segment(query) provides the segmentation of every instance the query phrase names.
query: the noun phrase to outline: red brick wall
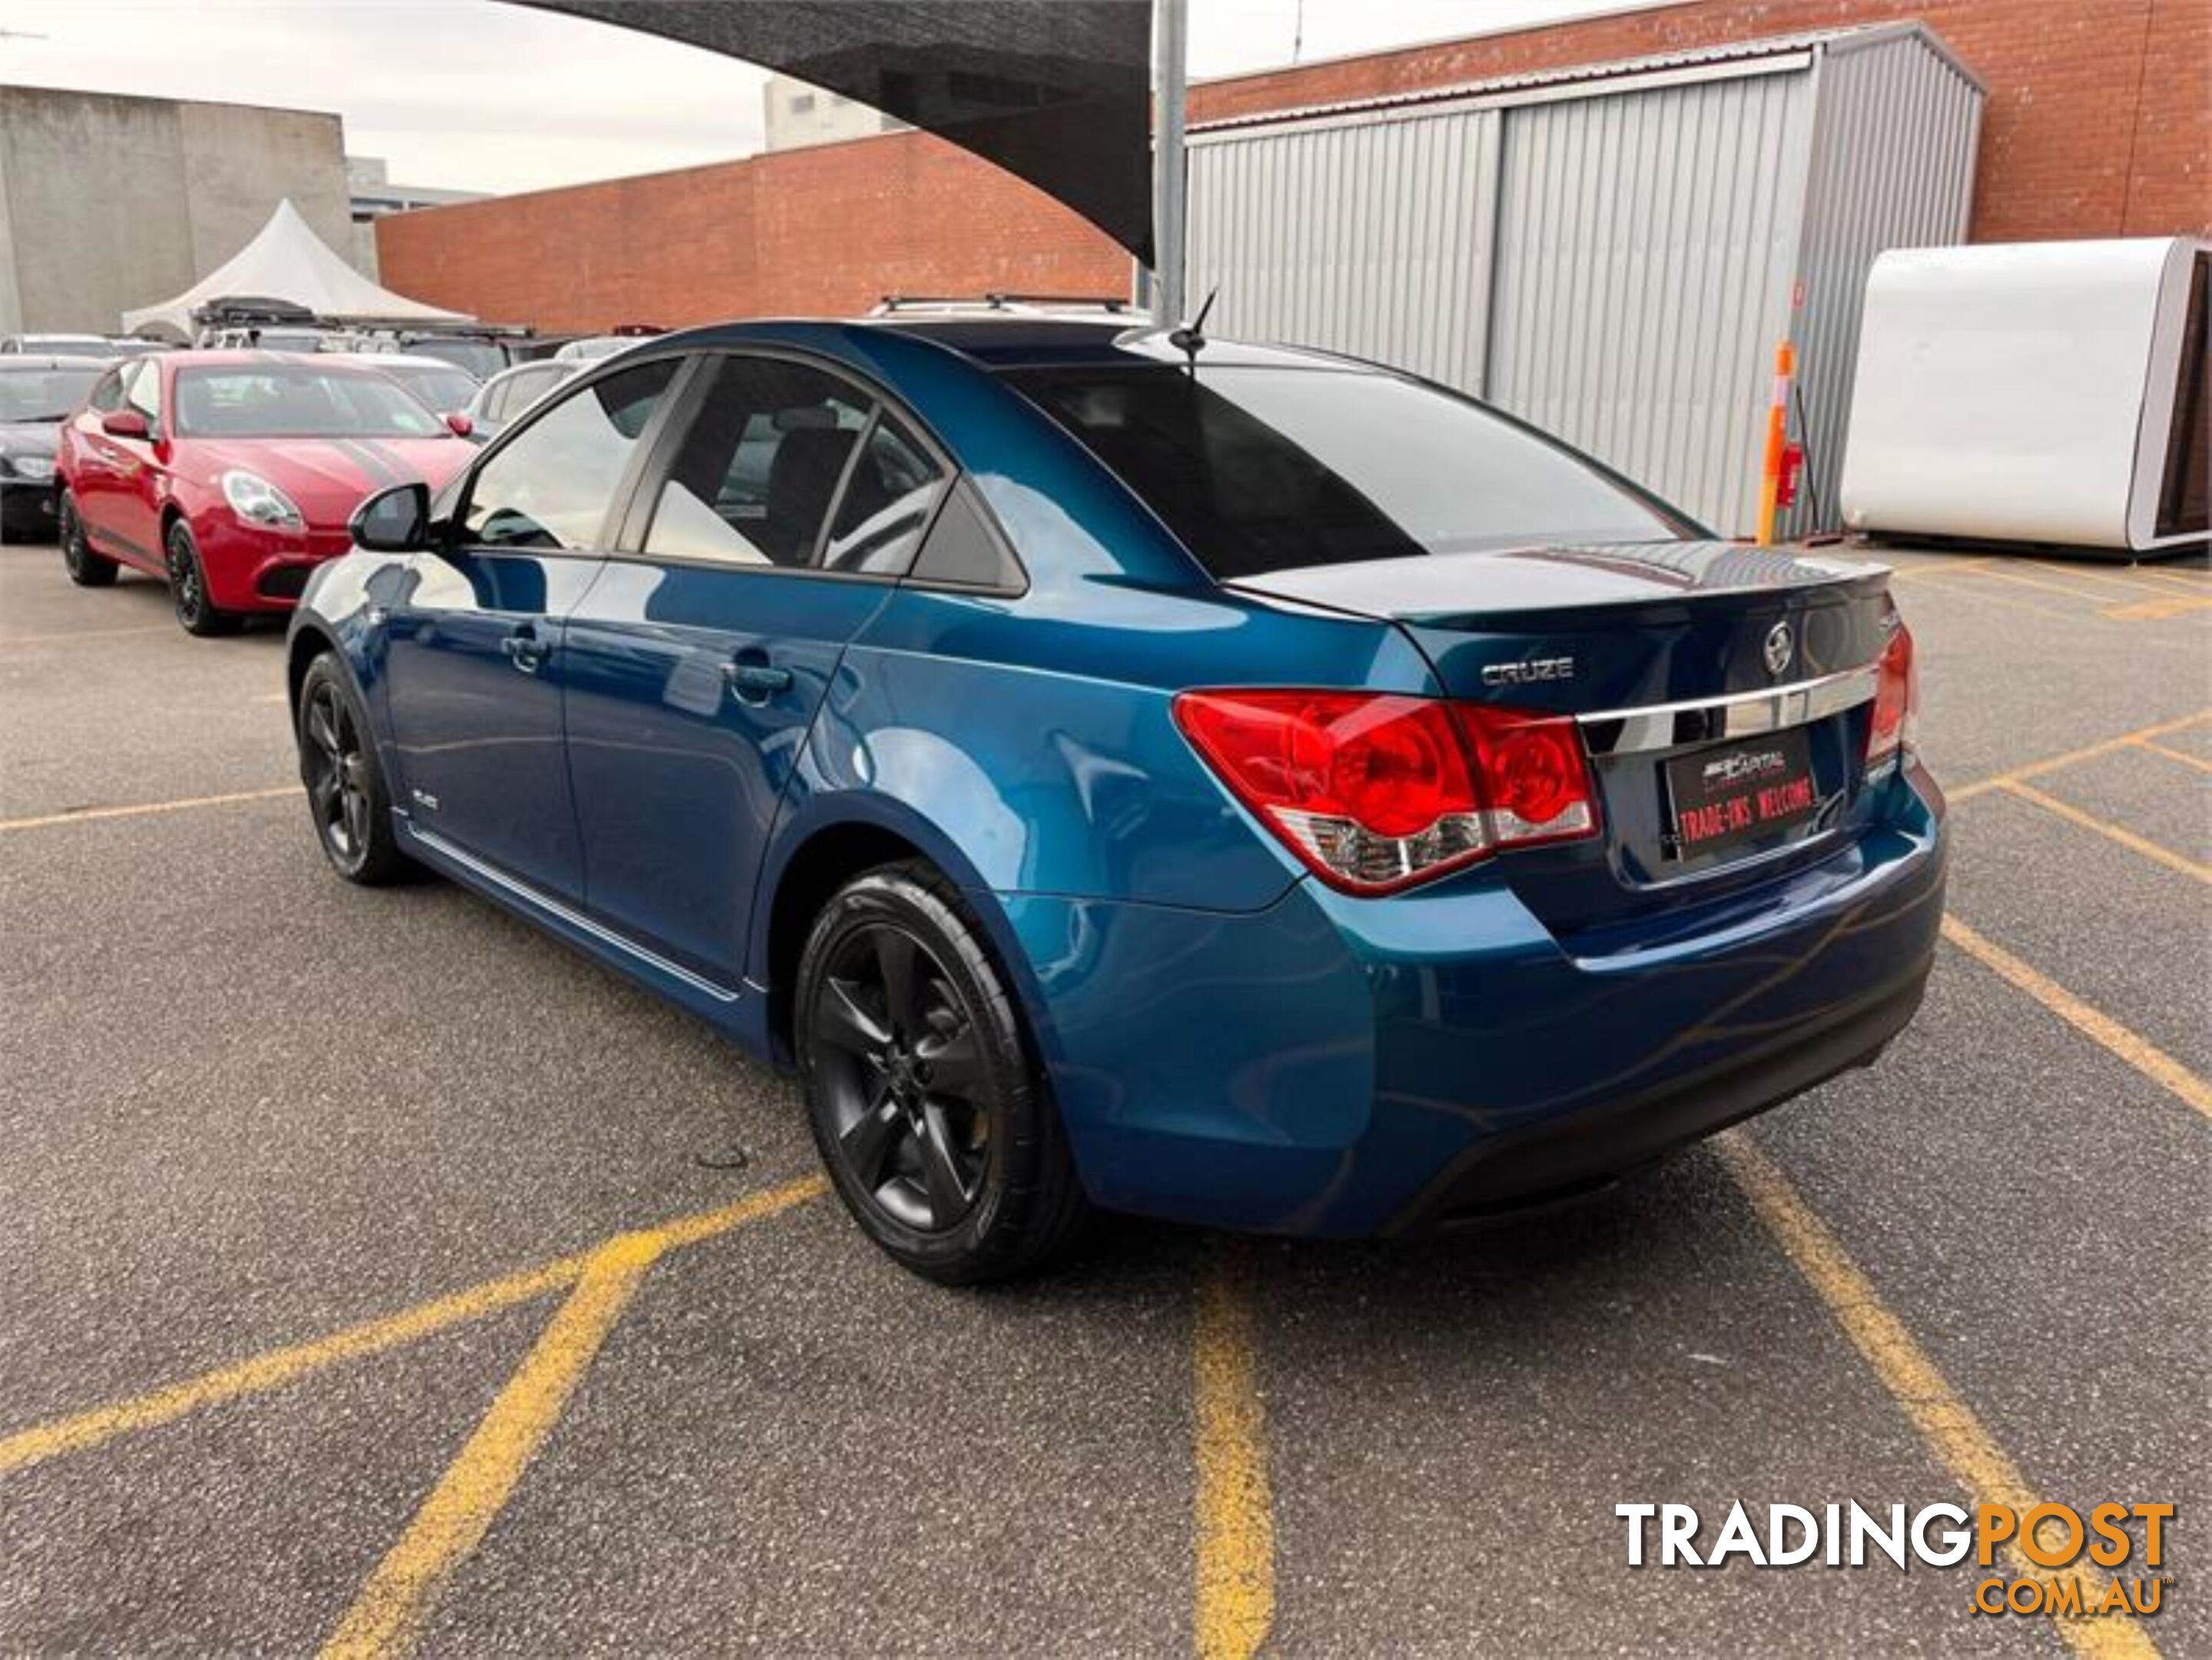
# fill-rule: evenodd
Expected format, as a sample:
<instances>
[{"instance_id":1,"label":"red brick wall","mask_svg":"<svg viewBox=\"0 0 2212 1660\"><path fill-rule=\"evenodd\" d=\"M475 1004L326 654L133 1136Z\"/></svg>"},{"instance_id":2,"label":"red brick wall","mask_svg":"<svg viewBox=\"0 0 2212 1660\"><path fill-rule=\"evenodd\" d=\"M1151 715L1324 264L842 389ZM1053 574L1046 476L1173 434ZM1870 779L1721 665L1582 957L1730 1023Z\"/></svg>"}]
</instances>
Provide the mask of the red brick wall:
<instances>
[{"instance_id":1,"label":"red brick wall","mask_svg":"<svg viewBox=\"0 0 2212 1660\"><path fill-rule=\"evenodd\" d=\"M672 325L737 315L852 313L888 292L975 294L993 289L1096 295L1126 291L1127 262L1099 233L1030 187L933 137L912 132L656 175L390 216L376 226L383 281L401 292L493 319L581 331L634 320ZM1193 89L1193 119L1218 119L1818 28L1912 16L1929 23L1988 85L1972 236L1984 241L2212 231L2212 0L1690 0L1654 9L1206 83Z\"/></svg>"},{"instance_id":2,"label":"red brick wall","mask_svg":"<svg viewBox=\"0 0 2212 1660\"><path fill-rule=\"evenodd\" d=\"M630 321L674 326L742 315L855 314L886 294L979 294L989 290L1106 295L1128 292L1128 258L1071 211L1010 175L927 134L903 133L680 171L392 216L376 224L381 281L400 292L494 321L532 323L548 331L597 330Z\"/></svg>"}]
</instances>

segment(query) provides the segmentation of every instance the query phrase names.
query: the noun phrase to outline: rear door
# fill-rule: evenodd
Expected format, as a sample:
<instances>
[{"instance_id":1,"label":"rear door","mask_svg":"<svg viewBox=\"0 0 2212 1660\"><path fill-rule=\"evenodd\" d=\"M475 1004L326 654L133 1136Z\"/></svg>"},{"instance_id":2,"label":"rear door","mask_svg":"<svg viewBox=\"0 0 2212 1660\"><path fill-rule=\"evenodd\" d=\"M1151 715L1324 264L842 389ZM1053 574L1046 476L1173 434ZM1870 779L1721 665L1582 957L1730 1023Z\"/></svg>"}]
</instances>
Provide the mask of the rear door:
<instances>
[{"instance_id":1,"label":"rear door","mask_svg":"<svg viewBox=\"0 0 2212 1660\"><path fill-rule=\"evenodd\" d=\"M620 546L567 620L568 746L592 913L609 926L731 991L742 977L754 883L777 804L845 648L908 567L950 479L950 466L910 423L860 384L811 361L738 353L708 359L652 459Z\"/></svg>"},{"instance_id":2,"label":"rear door","mask_svg":"<svg viewBox=\"0 0 2212 1660\"><path fill-rule=\"evenodd\" d=\"M677 380L682 360L664 357L596 379L539 413L488 454L466 484L446 550L416 556L405 593L388 606L385 688L399 756L400 806L433 842L555 898L581 899L583 861L562 747L562 692L571 671L563 647L563 619L598 574L647 434Z\"/></svg>"}]
</instances>

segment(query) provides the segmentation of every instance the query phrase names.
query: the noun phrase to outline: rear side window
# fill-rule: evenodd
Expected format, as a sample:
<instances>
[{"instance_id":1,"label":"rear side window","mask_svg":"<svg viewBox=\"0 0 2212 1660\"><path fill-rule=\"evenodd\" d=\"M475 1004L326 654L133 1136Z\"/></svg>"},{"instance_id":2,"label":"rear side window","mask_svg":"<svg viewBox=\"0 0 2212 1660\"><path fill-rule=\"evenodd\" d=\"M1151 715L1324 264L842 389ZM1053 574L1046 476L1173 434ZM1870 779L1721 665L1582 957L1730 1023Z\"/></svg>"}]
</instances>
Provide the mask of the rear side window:
<instances>
[{"instance_id":1,"label":"rear side window","mask_svg":"<svg viewBox=\"0 0 2212 1660\"><path fill-rule=\"evenodd\" d=\"M776 360L724 356L660 488L643 550L649 555L756 566L803 567L813 564L832 506L872 423L872 399L836 377L807 365Z\"/></svg>"},{"instance_id":2,"label":"rear side window","mask_svg":"<svg viewBox=\"0 0 2212 1660\"><path fill-rule=\"evenodd\" d=\"M880 410L860 445L823 555L823 569L882 575L902 575L910 563L941 493L945 473L918 440L890 412Z\"/></svg>"},{"instance_id":3,"label":"rear side window","mask_svg":"<svg viewBox=\"0 0 2212 1660\"><path fill-rule=\"evenodd\" d=\"M677 359L663 359L621 371L586 386L545 410L487 461L471 482L461 531L464 542L473 545L538 550L579 550L593 546L640 439L676 372Z\"/></svg>"},{"instance_id":4,"label":"rear side window","mask_svg":"<svg viewBox=\"0 0 2212 1660\"><path fill-rule=\"evenodd\" d=\"M1573 453L1455 396L1384 374L1320 368L1158 367L1011 370L1005 377L1080 440L1149 506L1214 577L1224 581L1295 568L1528 544L1674 540L1683 529Z\"/></svg>"}]
</instances>

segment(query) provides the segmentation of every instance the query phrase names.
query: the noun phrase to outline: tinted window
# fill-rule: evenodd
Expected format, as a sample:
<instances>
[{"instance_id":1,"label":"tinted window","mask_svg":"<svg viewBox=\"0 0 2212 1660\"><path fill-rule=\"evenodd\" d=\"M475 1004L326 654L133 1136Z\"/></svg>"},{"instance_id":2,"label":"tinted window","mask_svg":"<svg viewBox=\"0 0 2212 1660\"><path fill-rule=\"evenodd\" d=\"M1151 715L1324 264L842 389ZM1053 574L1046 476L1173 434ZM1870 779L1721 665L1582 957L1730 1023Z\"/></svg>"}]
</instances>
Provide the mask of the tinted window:
<instances>
[{"instance_id":1,"label":"tinted window","mask_svg":"<svg viewBox=\"0 0 2212 1660\"><path fill-rule=\"evenodd\" d=\"M757 565L803 566L811 563L830 505L871 414L871 400L843 381L809 366L771 360L725 357L714 368L715 377L660 489L644 547L647 554Z\"/></svg>"},{"instance_id":2,"label":"tinted window","mask_svg":"<svg viewBox=\"0 0 2212 1660\"><path fill-rule=\"evenodd\" d=\"M421 438L448 436L442 423L413 397L380 374L270 363L239 368L180 370L177 377L177 425L179 434L199 436L263 436ZM158 380L158 372L149 360L131 396L135 407L147 384Z\"/></svg>"},{"instance_id":3,"label":"tinted window","mask_svg":"<svg viewBox=\"0 0 2212 1660\"><path fill-rule=\"evenodd\" d=\"M64 369L10 369L0 372L0 423L59 421L80 404L100 372L94 370Z\"/></svg>"},{"instance_id":4,"label":"tinted window","mask_svg":"<svg viewBox=\"0 0 2212 1660\"><path fill-rule=\"evenodd\" d=\"M1161 365L1133 369L1014 371L1006 377L1081 440L1152 508L1208 570L1223 581L1283 569L1419 554L1461 552L1539 541L1590 542L1673 539L1681 530L1572 453L1468 401L1389 374L1329 369L1219 368L1197 373Z\"/></svg>"},{"instance_id":5,"label":"tinted window","mask_svg":"<svg viewBox=\"0 0 2212 1660\"><path fill-rule=\"evenodd\" d=\"M486 462L471 483L462 526L463 539L476 544L540 549L581 549L593 545L640 438L674 375L678 360L663 359L603 378L550 406Z\"/></svg>"},{"instance_id":6,"label":"tinted window","mask_svg":"<svg viewBox=\"0 0 2212 1660\"><path fill-rule=\"evenodd\" d=\"M822 560L823 569L885 575L902 575L909 565L939 496L945 473L916 438L888 411L881 412L861 441L858 458L851 469Z\"/></svg>"},{"instance_id":7,"label":"tinted window","mask_svg":"<svg viewBox=\"0 0 2212 1660\"><path fill-rule=\"evenodd\" d=\"M973 496L971 485L957 485L932 527L911 575L916 581L1003 591L1018 591L1025 586L1024 574Z\"/></svg>"}]
</instances>

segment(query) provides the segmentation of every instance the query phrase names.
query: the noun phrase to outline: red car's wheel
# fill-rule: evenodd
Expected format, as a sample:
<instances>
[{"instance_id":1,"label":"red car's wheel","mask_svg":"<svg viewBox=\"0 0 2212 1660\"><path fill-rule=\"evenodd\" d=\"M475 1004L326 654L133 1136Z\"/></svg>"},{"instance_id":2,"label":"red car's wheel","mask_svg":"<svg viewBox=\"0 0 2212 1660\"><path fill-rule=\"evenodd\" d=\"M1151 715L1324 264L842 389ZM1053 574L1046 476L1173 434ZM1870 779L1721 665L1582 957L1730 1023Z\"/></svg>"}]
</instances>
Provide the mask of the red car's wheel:
<instances>
[{"instance_id":1,"label":"red car's wheel","mask_svg":"<svg viewBox=\"0 0 2212 1660\"><path fill-rule=\"evenodd\" d=\"M68 574L74 585L90 587L112 586L118 577L117 563L92 550L72 494L65 489L59 495L58 526L60 546Z\"/></svg>"},{"instance_id":2,"label":"red car's wheel","mask_svg":"<svg viewBox=\"0 0 2212 1660\"><path fill-rule=\"evenodd\" d=\"M173 522L165 538L166 563L176 613L180 624L188 633L201 638L235 633L243 620L237 614L217 609L209 594L204 567L188 523L180 518Z\"/></svg>"}]
</instances>

